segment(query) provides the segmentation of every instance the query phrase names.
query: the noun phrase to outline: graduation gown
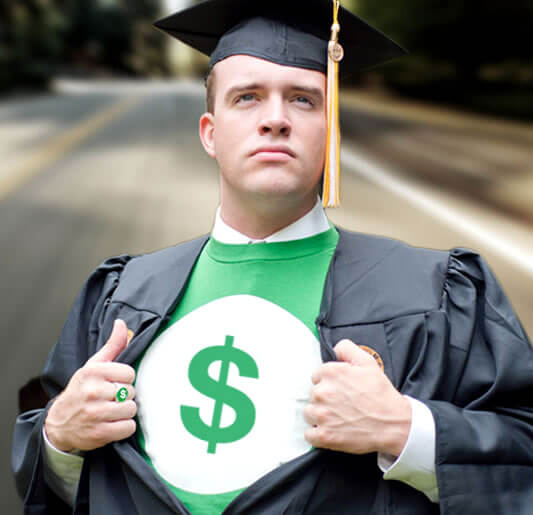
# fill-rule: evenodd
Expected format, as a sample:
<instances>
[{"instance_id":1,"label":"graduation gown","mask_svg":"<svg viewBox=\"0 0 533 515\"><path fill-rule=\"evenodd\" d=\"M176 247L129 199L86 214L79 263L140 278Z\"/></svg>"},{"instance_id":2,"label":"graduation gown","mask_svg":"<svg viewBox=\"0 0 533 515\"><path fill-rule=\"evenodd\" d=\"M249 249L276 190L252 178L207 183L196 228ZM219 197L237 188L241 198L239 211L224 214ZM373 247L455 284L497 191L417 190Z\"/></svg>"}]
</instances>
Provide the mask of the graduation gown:
<instances>
[{"instance_id":1,"label":"graduation gown","mask_svg":"<svg viewBox=\"0 0 533 515\"><path fill-rule=\"evenodd\" d=\"M332 346L345 337L374 350L382 357L386 374L399 391L427 403L436 422L436 471L440 496L440 505L431 503L423 494L399 481L385 481L376 464L376 454L357 456L317 448L269 472L239 495L227 508L224 514L368 514L413 515L530 514L533 504L533 349L510 304L485 262L474 252L460 248L448 252L414 248L394 240L339 230L340 238L327 276L320 313L316 321L323 361L336 359ZM208 237L204 237L138 258L125 255L107 260L91 275L76 301L44 369L42 383L52 398L61 392L74 372L107 341L115 318L123 319L136 335L117 361L133 364L180 301L188 277ZM140 455L134 437L86 453L74 514L184 514L189 513ZM24 497L26 513L60 515L72 511L50 491L43 479L41 448L46 409L23 413L16 422L12 460L19 493Z\"/></svg>"}]
</instances>

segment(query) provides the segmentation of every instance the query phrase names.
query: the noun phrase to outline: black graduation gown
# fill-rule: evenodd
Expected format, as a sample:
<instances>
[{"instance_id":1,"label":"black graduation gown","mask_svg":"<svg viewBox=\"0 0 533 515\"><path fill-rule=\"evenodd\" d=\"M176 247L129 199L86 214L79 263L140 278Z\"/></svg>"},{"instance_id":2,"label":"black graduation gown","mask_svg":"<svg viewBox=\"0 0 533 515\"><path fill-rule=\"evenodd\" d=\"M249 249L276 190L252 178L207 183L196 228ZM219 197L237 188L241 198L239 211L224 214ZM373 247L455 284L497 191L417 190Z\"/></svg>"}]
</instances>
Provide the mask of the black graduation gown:
<instances>
[{"instance_id":1,"label":"black graduation gown","mask_svg":"<svg viewBox=\"0 0 533 515\"><path fill-rule=\"evenodd\" d=\"M397 241L339 230L340 239L329 270L317 324L323 360L334 360L333 346L343 337L376 350L383 359L386 374L400 391L427 403L436 421L436 469L440 498L439 505L431 503L423 494L399 481L384 481L373 454L358 456L316 449L274 470L249 487L229 505L224 514L387 514L391 515L462 514L527 515L533 511L533 352L527 337L502 290L484 261L473 251L458 249L447 252L413 248ZM133 364L178 303L191 270L208 237L202 238L141 257L121 256L107 260L91 275L76 301L43 372L43 385L52 398L60 392L73 374L109 337L114 319L121 317L136 335L118 361ZM86 454L74 514L184 514L188 512L139 455L134 437ZM12 464L27 513L60 515L71 512L44 483L41 453L45 409L23 413L17 420L14 436Z\"/></svg>"}]
</instances>

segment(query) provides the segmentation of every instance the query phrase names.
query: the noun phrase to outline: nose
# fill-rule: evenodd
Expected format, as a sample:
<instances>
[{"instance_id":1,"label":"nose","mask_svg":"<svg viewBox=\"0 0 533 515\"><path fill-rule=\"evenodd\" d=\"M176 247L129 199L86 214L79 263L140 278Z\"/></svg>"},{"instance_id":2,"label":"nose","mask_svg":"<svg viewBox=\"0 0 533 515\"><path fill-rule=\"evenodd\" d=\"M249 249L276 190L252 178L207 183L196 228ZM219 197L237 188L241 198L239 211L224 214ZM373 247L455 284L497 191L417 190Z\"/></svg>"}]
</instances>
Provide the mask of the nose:
<instances>
[{"instance_id":1,"label":"nose","mask_svg":"<svg viewBox=\"0 0 533 515\"><path fill-rule=\"evenodd\" d=\"M264 104L265 107L262 119L259 126L259 132L263 135L271 134L273 136L282 136L286 137L290 135L291 129L291 123L283 99L279 98L273 98Z\"/></svg>"}]
</instances>

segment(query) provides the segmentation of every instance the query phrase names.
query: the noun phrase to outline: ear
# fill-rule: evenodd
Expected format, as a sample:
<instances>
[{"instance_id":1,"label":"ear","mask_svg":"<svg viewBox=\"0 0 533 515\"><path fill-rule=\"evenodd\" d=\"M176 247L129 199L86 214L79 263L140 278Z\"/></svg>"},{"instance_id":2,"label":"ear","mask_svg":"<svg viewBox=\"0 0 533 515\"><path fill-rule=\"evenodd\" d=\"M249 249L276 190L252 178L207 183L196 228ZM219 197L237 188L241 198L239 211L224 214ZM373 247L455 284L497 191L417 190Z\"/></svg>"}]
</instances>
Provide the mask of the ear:
<instances>
[{"instance_id":1,"label":"ear","mask_svg":"<svg viewBox=\"0 0 533 515\"><path fill-rule=\"evenodd\" d=\"M215 146L214 141L214 132L215 128L214 119L214 114L207 112L201 116L199 123L199 135L203 146L208 155L213 158L216 158Z\"/></svg>"}]
</instances>

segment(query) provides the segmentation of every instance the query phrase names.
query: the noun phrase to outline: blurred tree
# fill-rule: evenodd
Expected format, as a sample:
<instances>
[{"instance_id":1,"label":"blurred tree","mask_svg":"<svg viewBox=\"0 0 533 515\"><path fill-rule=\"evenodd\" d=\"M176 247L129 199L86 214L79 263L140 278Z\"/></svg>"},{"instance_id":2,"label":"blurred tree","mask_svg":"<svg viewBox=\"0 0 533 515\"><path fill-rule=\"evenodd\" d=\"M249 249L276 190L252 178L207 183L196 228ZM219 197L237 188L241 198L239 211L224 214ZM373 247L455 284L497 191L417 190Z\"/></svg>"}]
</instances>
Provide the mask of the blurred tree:
<instances>
[{"instance_id":1,"label":"blurred tree","mask_svg":"<svg viewBox=\"0 0 533 515\"><path fill-rule=\"evenodd\" d=\"M469 104L480 99L479 93L483 92L490 97L512 91L531 96L531 111L533 114L533 96L524 91L532 86L533 45L527 44L533 23L533 2L529 0L514 0L504 3L494 0L486 0L482 2L458 0L404 0L400 2L389 0L374 1L368 0L345 0L361 16L391 36L410 51L410 55L381 68L377 72L385 78L388 84L405 91L431 98L441 98Z\"/></svg>"},{"instance_id":2,"label":"blurred tree","mask_svg":"<svg viewBox=\"0 0 533 515\"><path fill-rule=\"evenodd\" d=\"M100 2L92 0L69 0L66 6L70 22L70 26L65 39L67 51L65 58L66 66L73 65L84 71L92 71L109 69L121 72L126 71L123 64L125 57L131 49L131 26L126 14L119 4L112 2Z\"/></svg>"},{"instance_id":3,"label":"blurred tree","mask_svg":"<svg viewBox=\"0 0 533 515\"><path fill-rule=\"evenodd\" d=\"M43 88L58 71L92 73L143 75L167 75L169 70L164 35L150 26L160 13L160 0L30 0L8 2L1 0L0 5L0 92L19 87Z\"/></svg>"},{"instance_id":4,"label":"blurred tree","mask_svg":"<svg viewBox=\"0 0 533 515\"><path fill-rule=\"evenodd\" d=\"M142 75L168 75L170 71L169 57L167 51L167 40L165 35L154 28L152 24L161 14L161 0L127 0L128 11L132 21L132 43L131 52L126 61L129 67L136 73Z\"/></svg>"},{"instance_id":5,"label":"blurred tree","mask_svg":"<svg viewBox=\"0 0 533 515\"><path fill-rule=\"evenodd\" d=\"M383 0L378 3L367 0L357 0L356 4L361 15L409 48L413 55L439 59L451 63L461 79L477 80L482 65L501 62L510 58L533 58L533 46L526 44L533 19L533 3L529 0L514 0L505 4L495 0L486 0L482 3L459 0L405 0L400 3L389 0Z\"/></svg>"},{"instance_id":6,"label":"blurred tree","mask_svg":"<svg viewBox=\"0 0 533 515\"><path fill-rule=\"evenodd\" d=\"M166 74L168 69L163 37L150 25L159 14L160 2L156 0L66 0L71 25L66 40L68 49L67 62L76 64L79 69L140 75L151 74Z\"/></svg>"},{"instance_id":7,"label":"blurred tree","mask_svg":"<svg viewBox=\"0 0 533 515\"><path fill-rule=\"evenodd\" d=\"M67 25L66 19L62 14L57 3L52 0L26 0L22 3L14 2L0 4L0 91L4 91L21 85L27 87L42 87L57 69L63 49L63 38Z\"/></svg>"}]
</instances>

